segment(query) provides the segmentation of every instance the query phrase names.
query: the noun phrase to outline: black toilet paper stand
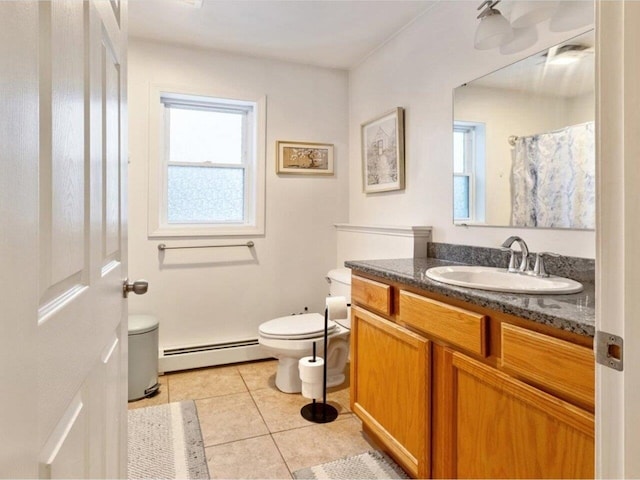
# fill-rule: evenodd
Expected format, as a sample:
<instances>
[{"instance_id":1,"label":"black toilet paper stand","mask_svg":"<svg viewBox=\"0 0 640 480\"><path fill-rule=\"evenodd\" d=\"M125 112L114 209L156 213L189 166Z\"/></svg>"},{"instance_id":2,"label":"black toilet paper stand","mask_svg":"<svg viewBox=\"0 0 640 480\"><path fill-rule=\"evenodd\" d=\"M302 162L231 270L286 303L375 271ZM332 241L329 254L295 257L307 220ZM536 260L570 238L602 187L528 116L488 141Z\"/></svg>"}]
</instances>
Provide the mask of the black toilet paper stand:
<instances>
[{"instance_id":1,"label":"black toilet paper stand","mask_svg":"<svg viewBox=\"0 0 640 480\"><path fill-rule=\"evenodd\" d=\"M325 308L324 319L324 350L323 381L323 399L322 403L318 403L314 398L311 403L302 407L300 412L303 418L314 423L328 423L334 421L338 416L338 412L336 408L328 404L326 400L327 390L327 364L328 338L328 308ZM313 342L313 358L311 362L316 362L316 342Z\"/></svg>"}]
</instances>

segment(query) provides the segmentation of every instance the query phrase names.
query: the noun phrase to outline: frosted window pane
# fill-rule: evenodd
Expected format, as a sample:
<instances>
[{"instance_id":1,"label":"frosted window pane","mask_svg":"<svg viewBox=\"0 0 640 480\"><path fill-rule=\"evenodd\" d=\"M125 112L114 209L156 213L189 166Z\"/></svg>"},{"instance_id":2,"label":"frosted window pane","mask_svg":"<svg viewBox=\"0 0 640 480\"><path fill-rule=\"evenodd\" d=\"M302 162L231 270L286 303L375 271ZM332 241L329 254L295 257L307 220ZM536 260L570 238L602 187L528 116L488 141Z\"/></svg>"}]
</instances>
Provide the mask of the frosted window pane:
<instances>
[{"instance_id":1,"label":"frosted window pane","mask_svg":"<svg viewBox=\"0 0 640 480\"><path fill-rule=\"evenodd\" d=\"M454 220L461 219L470 219L469 196L469 176L454 176Z\"/></svg>"},{"instance_id":2,"label":"frosted window pane","mask_svg":"<svg viewBox=\"0 0 640 480\"><path fill-rule=\"evenodd\" d=\"M244 168L225 168L186 166L168 166L168 206L167 217L168 223L227 223L244 221Z\"/></svg>"},{"instance_id":3,"label":"frosted window pane","mask_svg":"<svg viewBox=\"0 0 640 480\"><path fill-rule=\"evenodd\" d=\"M463 173L465 170L465 132L459 131L454 131L454 143L453 147L454 159L454 173Z\"/></svg>"},{"instance_id":4,"label":"frosted window pane","mask_svg":"<svg viewBox=\"0 0 640 480\"><path fill-rule=\"evenodd\" d=\"M242 135L243 115L239 113L220 112L208 110L196 110L172 107L168 109L170 115L169 138L170 162L176 162L242 164Z\"/></svg>"}]
</instances>

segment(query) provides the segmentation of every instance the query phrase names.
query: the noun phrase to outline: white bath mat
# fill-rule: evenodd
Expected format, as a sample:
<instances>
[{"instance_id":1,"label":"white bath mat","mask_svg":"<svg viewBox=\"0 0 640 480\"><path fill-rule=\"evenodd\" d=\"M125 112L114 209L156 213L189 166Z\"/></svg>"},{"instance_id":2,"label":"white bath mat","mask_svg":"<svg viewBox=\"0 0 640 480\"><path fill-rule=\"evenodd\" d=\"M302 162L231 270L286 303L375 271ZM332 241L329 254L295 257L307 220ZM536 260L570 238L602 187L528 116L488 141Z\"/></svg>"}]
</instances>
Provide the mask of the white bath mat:
<instances>
[{"instance_id":1,"label":"white bath mat","mask_svg":"<svg viewBox=\"0 0 640 480\"><path fill-rule=\"evenodd\" d=\"M370 451L359 455L352 456L323 464L299 470L293 472L293 477L297 479L315 479L319 480L324 479L338 480L357 479L406 479L410 478L395 462L382 452L376 451Z\"/></svg>"},{"instance_id":2,"label":"white bath mat","mask_svg":"<svg viewBox=\"0 0 640 480\"><path fill-rule=\"evenodd\" d=\"M136 409L128 411L128 479L139 479L210 479L209 475L202 436L195 403L192 400Z\"/></svg>"}]
</instances>

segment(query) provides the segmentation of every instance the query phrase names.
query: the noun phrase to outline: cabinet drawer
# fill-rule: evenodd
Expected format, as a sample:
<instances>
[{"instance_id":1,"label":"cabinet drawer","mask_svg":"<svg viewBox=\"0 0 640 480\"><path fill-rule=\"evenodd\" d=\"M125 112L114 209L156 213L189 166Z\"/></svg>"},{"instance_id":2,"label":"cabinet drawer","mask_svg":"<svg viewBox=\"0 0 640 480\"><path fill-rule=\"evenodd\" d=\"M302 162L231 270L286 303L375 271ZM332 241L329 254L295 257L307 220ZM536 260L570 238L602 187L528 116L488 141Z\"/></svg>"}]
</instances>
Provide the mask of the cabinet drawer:
<instances>
[{"instance_id":1,"label":"cabinet drawer","mask_svg":"<svg viewBox=\"0 0 640 480\"><path fill-rule=\"evenodd\" d=\"M525 379L529 380L543 388L586 406L593 408L594 404L594 389L595 361L593 351L588 348L580 346L542 334L508 324L502 324L501 328L502 348L502 367L516 374Z\"/></svg>"},{"instance_id":2,"label":"cabinet drawer","mask_svg":"<svg viewBox=\"0 0 640 480\"><path fill-rule=\"evenodd\" d=\"M351 292L352 301L376 311L387 315L391 315L391 286L353 275L352 277Z\"/></svg>"},{"instance_id":3,"label":"cabinet drawer","mask_svg":"<svg viewBox=\"0 0 640 480\"><path fill-rule=\"evenodd\" d=\"M457 346L475 354L485 357L487 356L487 337L486 332L487 316L449 305L403 290L400 293L400 320L405 323L427 333L442 339L452 345Z\"/></svg>"}]
</instances>

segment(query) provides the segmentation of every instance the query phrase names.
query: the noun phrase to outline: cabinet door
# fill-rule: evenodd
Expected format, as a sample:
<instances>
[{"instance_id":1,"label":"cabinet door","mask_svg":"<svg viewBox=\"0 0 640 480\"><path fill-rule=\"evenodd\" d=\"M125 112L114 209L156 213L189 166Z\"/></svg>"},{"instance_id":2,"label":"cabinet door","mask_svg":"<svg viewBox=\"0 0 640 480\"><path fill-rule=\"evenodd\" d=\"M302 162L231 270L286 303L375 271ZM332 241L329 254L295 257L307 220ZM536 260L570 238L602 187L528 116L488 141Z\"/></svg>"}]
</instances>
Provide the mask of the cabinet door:
<instances>
[{"instance_id":1,"label":"cabinet door","mask_svg":"<svg viewBox=\"0 0 640 480\"><path fill-rule=\"evenodd\" d=\"M503 373L458 353L445 349L444 359L445 369L450 375L449 389L445 398L450 410L445 415L449 423L448 438L444 439L450 450L448 469L444 468L444 474L451 478L594 478L594 418L592 414L577 407L514 379Z\"/></svg>"},{"instance_id":2,"label":"cabinet door","mask_svg":"<svg viewBox=\"0 0 640 480\"><path fill-rule=\"evenodd\" d=\"M357 307L352 307L351 407L367 428L408 473L415 477L426 478L430 473L429 459L430 405L430 342L424 338L383 318Z\"/></svg>"}]
</instances>

